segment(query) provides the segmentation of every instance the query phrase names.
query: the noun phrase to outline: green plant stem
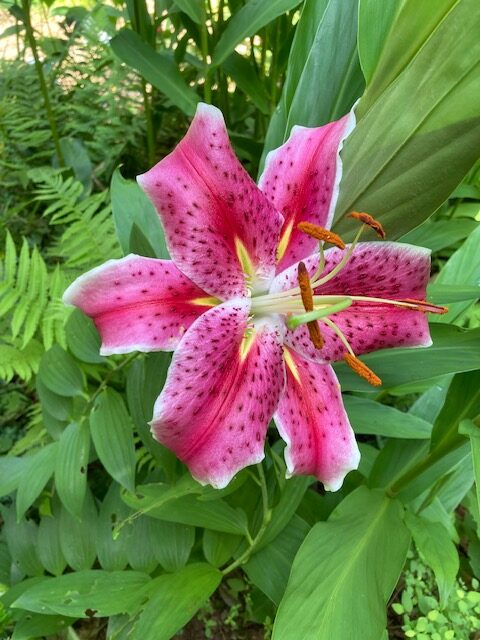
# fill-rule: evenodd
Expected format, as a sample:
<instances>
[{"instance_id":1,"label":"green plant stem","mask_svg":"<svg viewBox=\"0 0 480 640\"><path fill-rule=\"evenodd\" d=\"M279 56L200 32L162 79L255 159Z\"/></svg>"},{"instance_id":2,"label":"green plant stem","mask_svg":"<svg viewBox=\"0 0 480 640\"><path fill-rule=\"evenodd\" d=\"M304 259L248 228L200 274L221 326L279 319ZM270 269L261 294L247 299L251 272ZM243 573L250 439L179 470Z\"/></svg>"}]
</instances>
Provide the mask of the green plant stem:
<instances>
[{"instance_id":1,"label":"green plant stem","mask_svg":"<svg viewBox=\"0 0 480 640\"><path fill-rule=\"evenodd\" d=\"M142 77L142 90L144 106L147 141L147 153L149 166L153 166L155 163L155 137L153 121L153 117L149 94L148 93L145 80Z\"/></svg>"},{"instance_id":2,"label":"green plant stem","mask_svg":"<svg viewBox=\"0 0 480 640\"><path fill-rule=\"evenodd\" d=\"M30 6L29 0L22 0L22 7L25 17L25 28L28 41L34 58L34 62L44 102L46 112L58 161L61 166L65 166L65 160L61 149L60 140L52 108L48 90L43 70L43 67L38 54L35 37L31 23Z\"/></svg>"},{"instance_id":3,"label":"green plant stem","mask_svg":"<svg viewBox=\"0 0 480 640\"><path fill-rule=\"evenodd\" d=\"M207 11L206 0L202 4L203 21L201 27L201 48L202 58L205 66L204 89L204 99L206 103L211 104L211 100L212 96L211 87L210 72L208 56L208 40L209 34L207 28Z\"/></svg>"},{"instance_id":4,"label":"green plant stem","mask_svg":"<svg viewBox=\"0 0 480 640\"><path fill-rule=\"evenodd\" d=\"M257 467L262 499L262 509L263 515L262 522L258 531L254 538L252 539L247 548L240 556L225 568L222 570L222 574L226 575L241 565L247 562L254 550L256 548L263 537L268 527L272 513L268 503L268 493L264 471L261 463L257 465Z\"/></svg>"},{"instance_id":5,"label":"green plant stem","mask_svg":"<svg viewBox=\"0 0 480 640\"><path fill-rule=\"evenodd\" d=\"M106 387L108 383L111 379L116 373L135 359L139 355L136 352L131 354L124 360L117 365L112 369L108 373L102 381L91 397L89 398L87 406L85 410L85 415L87 415L90 409L94 404L96 399L100 394Z\"/></svg>"}]
</instances>

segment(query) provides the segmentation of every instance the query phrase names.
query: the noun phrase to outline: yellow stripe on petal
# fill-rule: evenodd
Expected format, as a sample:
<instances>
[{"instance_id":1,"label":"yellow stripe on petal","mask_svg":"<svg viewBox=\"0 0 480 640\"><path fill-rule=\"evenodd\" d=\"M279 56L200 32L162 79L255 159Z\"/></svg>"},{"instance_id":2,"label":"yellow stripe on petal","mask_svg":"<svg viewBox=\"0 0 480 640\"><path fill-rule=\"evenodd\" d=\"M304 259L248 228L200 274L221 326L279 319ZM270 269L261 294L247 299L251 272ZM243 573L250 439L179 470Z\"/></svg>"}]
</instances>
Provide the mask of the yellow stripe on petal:
<instances>
[{"instance_id":1,"label":"yellow stripe on petal","mask_svg":"<svg viewBox=\"0 0 480 640\"><path fill-rule=\"evenodd\" d=\"M284 256L290 240L293 227L293 219L287 226L281 237L277 250L277 261L280 261Z\"/></svg>"},{"instance_id":2,"label":"yellow stripe on petal","mask_svg":"<svg viewBox=\"0 0 480 640\"><path fill-rule=\"evenodd\" d=\"M256 271L255 267L247 250L245 246L237 236L235 239L235 246L237 257L239 261L243 271L249 280L253 280Z\"/></svg>"},{"instance_id":3,"label":"yellow stripe on petal","mask_svg":"<svg viewBox=\"0 0 480 640\"><path fill-rule=\"evenodd\" d=\"M246 359L254 343L256 333L253 329L249 329L246 331L240 346L240 358L242 362Z\"/></svg>"},{"instance_id":4,"label":"yellow stripe on petal","mask_svg":"<svg viewBox=\"0 0 480 640\"><path fill-rule=\"evenodd\" d=\"M198 297L200 298L195 298L190 300L190 303L199 306L210 306L212 307L217 305L221 303L221 300L215 297Z\"/></svg>"},{"instance_id":5,"label":"yellow stripe on petal","mask_svg":"<svg viewBox=\"0 0 480 640\"><path fill-rule=\"evenodd\" d=\"M296 365L290 352L287 348L284 348L284 359L286 364L290 370L293 376L300 385L301 383L301 379Z\"/></svg>"}]
</instances>

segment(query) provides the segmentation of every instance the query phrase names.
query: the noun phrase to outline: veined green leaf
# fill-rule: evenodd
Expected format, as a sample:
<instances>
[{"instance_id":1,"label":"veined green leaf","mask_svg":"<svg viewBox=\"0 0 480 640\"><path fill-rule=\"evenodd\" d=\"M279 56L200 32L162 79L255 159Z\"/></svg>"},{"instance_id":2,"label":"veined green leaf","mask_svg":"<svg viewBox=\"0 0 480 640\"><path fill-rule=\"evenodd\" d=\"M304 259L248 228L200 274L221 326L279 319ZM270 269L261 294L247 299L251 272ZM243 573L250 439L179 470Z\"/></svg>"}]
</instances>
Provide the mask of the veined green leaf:
<instances>
[{"instance_id":1,"label":"veined green leaf","mask_svg":"<svg viewBox=\"0 0 480 640\"><path fill-rule=\"evenodd\" d=\"M433 522L407 511L405 515L405 522L413 537L416 547L426 563L431 567L435 574L440 596L440 604L442 608L446 606L450 593L455 585L455 581L459 566L459 556L456 548L444 526L439 522Z\"/></svg>"},{"instance_id":2,"label":"veined green leaf","mask_svg":"<svg viewBox=\"0 0 480 640\"><path fill-rule=\"evenodd\" d=\"M402 4L402 0L389 0L381 3L376 0L359 0L358 46L360 62L365 79L368 84L371 80L374 72L379 60L383 47L388 35L396 14Z\"/></svg>"},{"instance_id":3,"label":"veined green leaf","mask_svg":"<svg viewBox=\"0 0 480 640\"><path fill-rule=\"evenodd\" d=\"M72 423L66 427L61 436L58 445L58 453L55 471L55 483L60 499L68 511L76 518L81 517L87 482L87 469L90 445L90 436L87 423L80 424Z\"/></svg>"},{"instance_id":4,"label":"veined green leaf","mask_svg":"<svg viewBox=\"0 0 480 640\"><path fill-rule=\"evenodd\" d=\"M344 172L333 230L349 238L357 227L345 215L352 210L369 212L381 221L390 239L395 240L428 218L446 199L477 159L480 142L480 41L478 37L480 18L476 0L460 0L444 17L400 74L366 110L361 103L368 100L368 92L360 103L357 114L363 114L356 128L346 141L343 152ZM408 15L410 29L424 31L425 24L418 20L418 1L407 0L402 15ZM392 39L385 44L384 55L399 56L407 40ZM431 11L425 4L423 15Z\"/></svg>"},{"instance_id":5,"label":"veined green leaf","mask_svg":"<svg viewBox=\"0 0 480 640\"><path fill-rule=\"evenodd\" d=\"M92 320L79 309L74 309L69 318L66 324L66 336L68 347L75 357L84 362L91 363L101 363L107 360L99 354L101 343L99 335Z\"/></svg>"},{"instance_id":6,"label":"veined green leaf","mask_svg":"<svg viewBox=\"0 0 480 640\"><path fill-rule=\"evenodd\" d=\"M133 492L135 485L135 468L136 464L133 434L133 426L120 394L110 389L106 389L97 397L90 419L90 429L93 442L100 460L112 477L128 490Z\"/></svg>"},{"instance_id":7,"label":"veined green leaf","mask_svg":"<svg viewBox=\"0 0 480 640\"><path fill-rule=\"evenodd\" d=\"M81 394L83 389L83 374L73 358L56 343L52 348L47 351L42 358L38 374L43 383L52 391L60 395L69 397Z\"/></svg>"},{"instance_id":8,"label":"veined green leaf","mask_svg":"<svg viewBox=\"0 0 480 640\"><path fill-rule=\"evenodd\" d=\"M173 574L161 576L153 581L151 588L151 596L148 603L142 612L130 635L131 640L168 640L183 626L207 600L220 583L222 575L218 570L207 564L192 564Z\"/></svg>"},{"instance_id":9,"label":"veined green leaf","mask_svg":"<svg viewBox=\"0 0 480 640\"><path fill-rule=\"evenodd\" d=\"M81 514L80 520L75 517L62 505L60 511L60 540L62 552L69 565L77 571L89 570L95 561L96 555L96 539L97 511L94 499L89 489L87 488ZM56 611L68 615L76 615L63 611Z\"/></svg>"},{"instance_id":10,"label":"veined green leaf","mask_svg":"<svg viewBox=\"0 0 480 640\"><path fill-rule=\"evenodd\" d=\"M53 516L46 515L41 518L38 529L37 551L40 561L47 571L54 575L61 575L65 569L67 563L65 558L61 549L60 536L60 520L55 512Z\"/></svg>"},{"instance_id":11,"label":"veined green leaf","mask_svg":"<svg viewBox=\"0 0 480 640\"><path fill-rule=\"evenodd\" d=\"M277 640L331 640L335 638L371 638L380 637L386 625L386 605L401 572L411 538L402 521L402 509L400 503L386 498L382 491L369 491L363 486L346 497L334 511L327 522L320 522L313 527L305 539L295 558L285 594L280 604L275 622L272 639Z\"/></svg>"},{"instance_id":12,"label":"veined green leaf","mask_svg":"<svg viewBox=\"0 0 480 640\"><path fill-rule=\"evenodd\" d=\"M432 428L432 424L412 414L405 413L394 408L369 399L349 395L345 395L343 399L351 423L356 433L379 435L396 438L429 439Z\"/></svg>"},{"instance_id":13,"label":"veined green leaf","mask_svg":"<svg viewBox=\"0 0 480 640\"><path fill-rule=\"evenodd\" d=\"M361 94L364 84L357 53L357 24L358 0L345 0L338 2L331 0L305 0L300 20L297 25L288 63L286 79L280 101L271 119L266 138L261 168L268 152L280 146L288 137L294 125L319 126L343 116Z\"/></svg>"},{"instance_id":14,"label":"veined green leaf","mask_svg":"<svg viewBox=\"0 0 480 640\"><path fill-rule=\"evenodd\" d=\"M16 502L17 520L20 520L39 495L54 472L58 450L58 443L50 443L26 459L26 463L18 488Z\"/></svg>"},{"instance_id":15,"label":"veined green leaf","mask_svg":"<svg viewBox=\"0 0 480 640\"><path fill-rule=\"evenodd\" d=\"M472 455L475 479L477 503L479 511L480 513L480 427L471 420L463 420L459 426L459 432L463 435L468 436L470 440Z\"/></svg>"},{"instance_id":16,"label":"veined green leaf","mask_svg":"<svg viewBox=\"0 0 480 640\"><path fill-rule=\"evenodd\" d=\"M430 326L433 346L423 349L393 349L383 350L362 356L362 360L380 377L385 388L438 377L445 374L474 370L480 368L480 329L464 330L452 325L442 325L435 323ZM371 387L343 364L343 363L334 366L341 382L342 390L371 391Z\"/></svg>"},{"instance_id":17,"label":"veined green leaf","mask_svg":"<svg viewBox=\"0 0 480 640\"><path fill-rule=\"evenodd\" d=\"M131 571L111 572L96 570L79 571L54 578L48 578L28 589L13 603L12 607L49 615L56 614L78 617L103 617L133 611L144 596L143 588L147 585L150 579L146 574Z\"/></svg>"}]
</instances>

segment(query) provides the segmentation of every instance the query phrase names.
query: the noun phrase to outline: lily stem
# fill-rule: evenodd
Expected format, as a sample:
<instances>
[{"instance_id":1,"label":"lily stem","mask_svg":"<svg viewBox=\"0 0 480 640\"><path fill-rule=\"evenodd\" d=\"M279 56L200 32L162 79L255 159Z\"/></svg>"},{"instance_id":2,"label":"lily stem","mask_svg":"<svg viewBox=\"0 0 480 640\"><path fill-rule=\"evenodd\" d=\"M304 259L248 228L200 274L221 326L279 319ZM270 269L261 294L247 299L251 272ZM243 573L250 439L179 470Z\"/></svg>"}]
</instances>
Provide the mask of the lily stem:
<instances>
[{"instance_id":1,"label":"lily stem","mask_svg":"<svg viewBox=\"0 0 480 640\"><path fill-rule=\"evenodd\" d=\"M222 570L222 574L226 575L241 565L247 562L255 548L256 548L263 537L268 527L268 525L271 519L272 512L268 504L268 493L264 471L261 462L257 467L257 468L261 490L262 502L262 509L263 515L262 522L258 531L254 538L252 539L247 548L240 556L225 568Z\"/></svg>"},{"instance_id":2,"label":"lily stem","mask_svg":"<svg viewBox=\"0 0 480 640\"><path fill-rule=\"evenodd\" d=\"M60 166L65 166L65 162L60 143L60 139L52 107L42 64L39 57L34 33L31 21L31 11L30 13L31 4L30 0L22 0L22 7L24 15L24 19L26 35L33 55L35 68L38 78L51 133L56 154Z\"/></svg>"}]
</instances>

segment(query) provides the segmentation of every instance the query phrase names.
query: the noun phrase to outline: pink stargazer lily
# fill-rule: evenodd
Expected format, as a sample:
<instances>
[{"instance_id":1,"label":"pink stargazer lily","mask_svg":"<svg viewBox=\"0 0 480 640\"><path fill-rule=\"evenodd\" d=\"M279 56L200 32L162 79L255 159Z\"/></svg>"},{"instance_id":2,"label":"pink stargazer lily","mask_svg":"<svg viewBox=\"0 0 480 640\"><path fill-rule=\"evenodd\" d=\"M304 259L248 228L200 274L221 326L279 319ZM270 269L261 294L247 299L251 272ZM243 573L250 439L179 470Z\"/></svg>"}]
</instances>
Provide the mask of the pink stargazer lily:
<instances>
[{"instance_id":1,"label":"pink stargazer lily","mask_svg":"<svg viewBox=\"0 0 480 640\"><path fill-rule=\"evenodd\" d=\"M102 339L102 355L140 351L175 350L165 386L155 404L152 425L153 436L176 453L199 482L223 488L240 469L263 460L265 435L272 416L285 443L287 474L313 474L330 490L339 489L347 472L358 467L360 455L341 399L340 386L329 362L380 348L398 346L428 346L431 342L425 312L431 309L423 302L430 269L429 251L404 244L369 242L323 251L322 243L297 229L298 223L308 222L328 230L332 220L341 177L340 148L355 124L353 113L320 128L294 127L288 142L268 155L264 172L257 187L232 152L221 111L201 103L188 132L173 152L137 180L154 204L162 221L172 261L133 255L110 261L78 278L65 292L64 302L77 306L93 319ZM313 309L306 309L299 289L299 260L311 277ZM320 348L311 342L306 322L317 322L325 344Z\"/></svg>"}]
</instances>

